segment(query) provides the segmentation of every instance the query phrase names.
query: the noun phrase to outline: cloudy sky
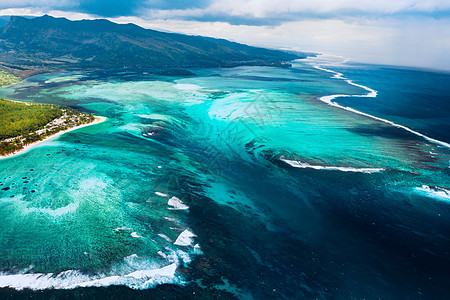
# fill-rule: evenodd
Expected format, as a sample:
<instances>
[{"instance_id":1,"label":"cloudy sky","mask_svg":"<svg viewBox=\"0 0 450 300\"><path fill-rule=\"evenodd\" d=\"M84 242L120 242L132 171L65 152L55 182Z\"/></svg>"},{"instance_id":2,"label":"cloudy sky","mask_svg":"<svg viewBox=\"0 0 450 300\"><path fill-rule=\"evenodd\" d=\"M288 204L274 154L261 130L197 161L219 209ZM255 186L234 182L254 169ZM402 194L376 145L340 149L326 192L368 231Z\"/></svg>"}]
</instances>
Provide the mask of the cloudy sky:
<instances>
[{"instance_id":1,"label":"cloudy sky","mask_svg":"<svg viewBox=\"0 0 450 300\"><path fill-rule=\"evenodd\" d=\"M121 23L135 23L143 27L167 31L224 38L253 45L277 48L309 51L342 56L353 61L422 67L450 70L450 0L257 0L170 0L166 1L160 0L0 0L0 15L21 15L38 16L46 13L55 16L63 16L73 20L80 19L105 18Z\"/></svg>"}]
</instances>

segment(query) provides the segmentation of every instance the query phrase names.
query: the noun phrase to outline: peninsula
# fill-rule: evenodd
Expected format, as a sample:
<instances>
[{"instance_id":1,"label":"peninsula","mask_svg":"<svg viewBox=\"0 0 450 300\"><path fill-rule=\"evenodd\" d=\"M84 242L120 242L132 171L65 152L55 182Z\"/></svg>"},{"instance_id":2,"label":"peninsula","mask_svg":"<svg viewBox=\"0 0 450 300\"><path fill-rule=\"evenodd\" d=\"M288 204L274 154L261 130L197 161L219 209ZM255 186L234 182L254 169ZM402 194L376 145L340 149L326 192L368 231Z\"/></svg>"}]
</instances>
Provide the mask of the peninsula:
<instances>
[{"instance_id":1,"label":"peninsula","mask_svg":"<svg viewBox=\"0 0 450 300\"><path fill-rule=\"evenodd\" d=\"M0 158L3 158L20 153L39 142L63 133L71 130L103 121L106 118L97 117L69 108L51 104L41 104L20 102L4 99L0 99Z\"/></svg>"}]
</instances>

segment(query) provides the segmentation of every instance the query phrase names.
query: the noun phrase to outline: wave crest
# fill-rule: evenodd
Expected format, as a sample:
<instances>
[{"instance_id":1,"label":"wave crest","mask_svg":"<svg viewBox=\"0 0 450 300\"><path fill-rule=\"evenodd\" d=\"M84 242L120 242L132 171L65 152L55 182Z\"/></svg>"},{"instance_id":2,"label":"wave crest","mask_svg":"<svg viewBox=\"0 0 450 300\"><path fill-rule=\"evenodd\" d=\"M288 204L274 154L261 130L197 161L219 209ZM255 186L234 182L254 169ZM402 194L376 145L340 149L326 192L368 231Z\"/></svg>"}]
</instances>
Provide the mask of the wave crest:
<instances>
[{"instance_id":1,"label":"wave crest","mask_svg":"<svg viewBox=\"0 0 450 300\"><path fill-rule=\"evenodd\" d=\"M350 172L371 173L375 173L384 171L384 169L382 168L363 168L347 167L331 166L313 165L306 163L300 162L295 160L291 160L284 158L280 158L280 160L281 160L293 167L298 168L309 168L319 170L341 171L346 172Z\"/></svg>"}]
</instances>

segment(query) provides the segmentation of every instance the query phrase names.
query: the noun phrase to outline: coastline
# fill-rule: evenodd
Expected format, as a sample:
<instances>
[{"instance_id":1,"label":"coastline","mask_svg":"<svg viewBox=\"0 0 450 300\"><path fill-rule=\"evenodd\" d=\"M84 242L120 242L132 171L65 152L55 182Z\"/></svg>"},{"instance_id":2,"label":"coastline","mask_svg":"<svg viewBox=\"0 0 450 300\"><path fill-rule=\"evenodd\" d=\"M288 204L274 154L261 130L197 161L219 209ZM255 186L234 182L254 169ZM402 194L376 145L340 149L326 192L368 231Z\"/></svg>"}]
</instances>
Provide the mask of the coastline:
<instances>
[{"instance_id":1,"label":"coastline","mask_svg":"<svg viewBox=\"0 0 450 300\"><path fill-rule=\"evenodd\" d=\"M93 122L85 124L70 128L66 130L58 132L55 134L44 139L25 146L23 148L16 152L5 155L0 155L0 160L10 158L24 153L34 148L40 144L58 137L66 133L85 127L101 123L107 120L107 118L105 117L99 116L95 116L94 115L95 119Z\"/></svg>"},{"instance_id":2,"label":"coastline","mask_svg":"<svg viewBox=\"0 0 450 300\"><path fill-rule=\"evenodd\" d=\"M357 95L338 94L325 96L319 98L319 100L331 106L339 108L345 110L379 121L401 129L405 130L417 136L421 137L429 142L448 148L450 148L450 144L446 142L435 139L412 129L408 127L383 118L372 115L350 107L346 107L339 104L333 101L334 99L344 97L376 98L378 92L366 86L359 84L353 82L352 80L345 78L343 74L335 71L320 67L317 65L313 68L326 72L336 74L330 78L332 78L345 81L349 84L363 89L367 91L367 94Z\"/></svg>"}]
</instances>

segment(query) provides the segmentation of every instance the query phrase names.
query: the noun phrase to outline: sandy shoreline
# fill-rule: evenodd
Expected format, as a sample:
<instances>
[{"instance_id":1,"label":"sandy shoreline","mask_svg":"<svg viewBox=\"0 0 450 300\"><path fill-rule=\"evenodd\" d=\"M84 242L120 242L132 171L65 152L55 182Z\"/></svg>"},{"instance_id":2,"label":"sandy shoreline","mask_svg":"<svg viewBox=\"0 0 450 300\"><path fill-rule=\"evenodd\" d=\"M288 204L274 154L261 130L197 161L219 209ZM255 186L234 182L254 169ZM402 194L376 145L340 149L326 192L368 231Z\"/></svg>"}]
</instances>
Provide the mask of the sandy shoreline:
<instances>
[{"instance_id":1,"label":"sandy shoreline","mask_svg":"<svg viewBox=\"0 0 450 300\"><path fill-rule=\"evenodd\" d=\"M35 142L24 147L20 150L3 156L0 155L0 160L3 159L10 158L24 153L30 150L35 147L41 143L51 140L71 131L72 131L85 127L101 123L107 120L107 118L105 117L99 116L95 116L94 115L95 119L94 121L90 123L84 124L74 127L68 129L57 133L42 140Z\"/></svg>"}]
</instances>

